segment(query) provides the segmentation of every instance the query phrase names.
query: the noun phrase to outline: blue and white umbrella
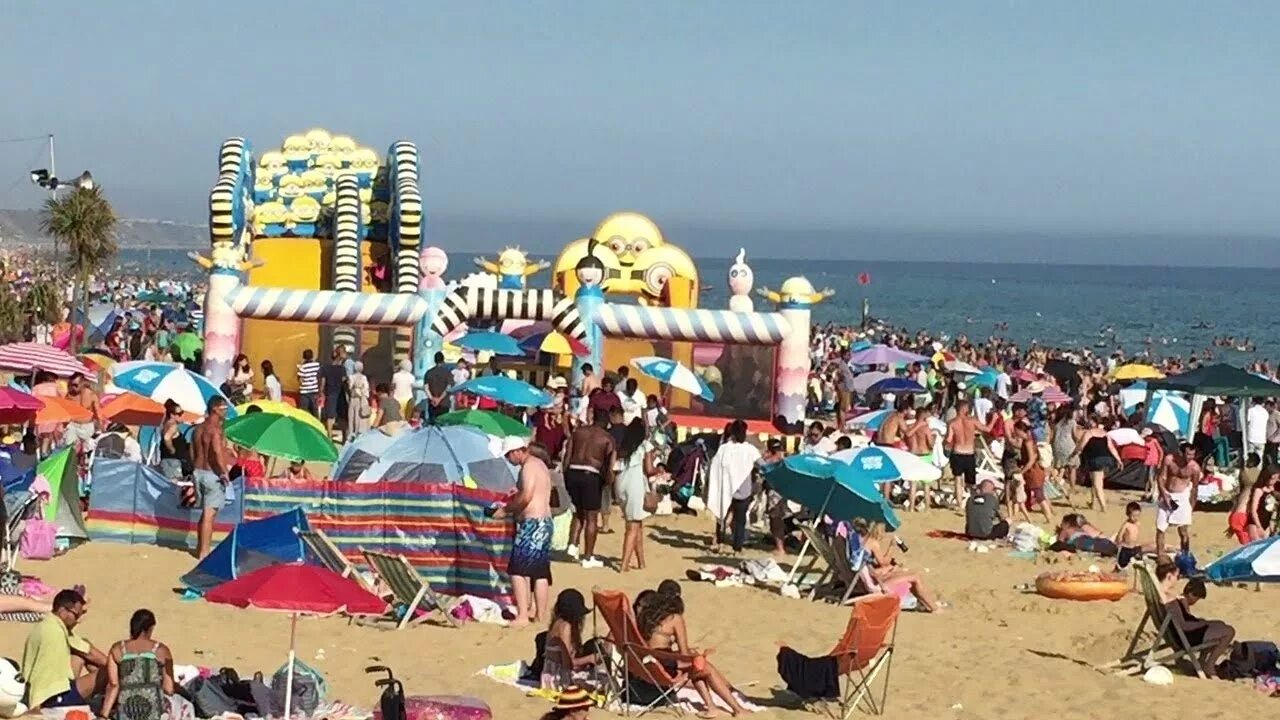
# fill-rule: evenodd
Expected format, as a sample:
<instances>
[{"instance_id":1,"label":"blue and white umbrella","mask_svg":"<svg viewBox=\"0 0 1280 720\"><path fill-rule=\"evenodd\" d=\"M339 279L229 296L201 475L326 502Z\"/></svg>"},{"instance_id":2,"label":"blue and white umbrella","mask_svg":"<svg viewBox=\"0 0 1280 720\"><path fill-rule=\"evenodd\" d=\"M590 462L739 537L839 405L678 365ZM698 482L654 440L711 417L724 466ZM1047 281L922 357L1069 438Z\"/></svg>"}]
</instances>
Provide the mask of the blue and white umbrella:
<instances>
[{"instance_id":1,"label":"blue and white umbrella","mask_svg":"<svg viewBox=\"0 0 1280 720\"><path fill-rule=\"evenodd\" d=\"M830 455L831 459L847 464L857 476L866 478L875 483L891 482L901 480L912 482L934 482L941 478L941 468L935 467L932 463L909 452L895 448L880 446L867 446L861 448L839 451ZM847 472L840 468L837 472Z\"/></svg>"},{"instance_id":2,"label":"blue and white umbrella","mask_svg":"<svg viewBox=\"0 0 1280 720\"><path fill-rule=\"evenodd\" d=\"M706 382L691 370L679 362L666 358L651 356L632 358L630 365L638 371L661 382L698 396L709 402L715 400L715 394Z\"/></svg>"},{"instance_id":3,"label":"blue and white umbrella","mask_svg":"<svg viewBox=\"0 0 1280 720\"><path fill-rule=\"evenodd\" d=\"M541 407L551 404L552 398L550 394L526 382L501 375L490 375L474 378L451 388L451 393L467 393L491 399L498 402L520 407Z\"/></svg>"},{"instance_id":4,"label":"blue and white umbrella","mask_svg":"<svg viewBox=\"0 0 1280 720\"><path fill-rule=\"evenodd\" d=\"M1154 398L1146 414L1147 421L1161 426L1183 437L1190 435L1191 423L1190 404L1186 399L1172 395L1166 394Z\"/></svg>"},{"instance_id":5,"label":"blue and white umbrella","mask_svg":"<svg viewBox=\"0 0 1280 720\"><path fill-rule=\"evenodd\" d=\"M1280 536L1273 536L1251 542L1224 555L1204 569L1207 575L1213 582L1280 582Z\"/></svg>"},{"instance_id":6,"label":"blue and white umbrella","mask_svg":"<svg viewBox=\"0 0 1280 720\"><path fill-rule=\"evenodd\" d=\"M875 410L858 415L847 422L849 425L855 427L861 427L877 431L892 411L890 410Z\"/></svg>"},{"instance_id":7,"label":"blue and white umbrella","mask_svg":"<svg viewBox=\"0 0 1280 720\"><path fill-rule=\"evenodd\" d=\"M913 380L901 376L882 380L872 385L868 390L869 393L918 393L925 392L925 389Z\"/></svg>"},{"instance_id":8,"label":"blue and white umbrella","mask_svg":"<svg viewBox=\"0 0 1280 720\"><path fill-rule=\"evenodd\" d=\"M520 356L525 354L518 341L510 336L502 333L486 330L468 332L452 341L452 344L465 349L477 352L488 352L499 355Z\"/></svg>"},{"instance_id":9,"label":"blue and white umbrella","mask_svg":"<svg viewBox=\"0 0 1280 720\"><path fill-rule=\"evenodd\" d=\"M162 404L171 399L185 411L203 415L206 411L208 401L214 397L226 398L216 385L209 380L178 365L148 361L131 361L114 364L110 369L111 384L122 390L134 392ZM227 417L231 418L238 414L228 401Z\"/></svg>"}]
</instances>

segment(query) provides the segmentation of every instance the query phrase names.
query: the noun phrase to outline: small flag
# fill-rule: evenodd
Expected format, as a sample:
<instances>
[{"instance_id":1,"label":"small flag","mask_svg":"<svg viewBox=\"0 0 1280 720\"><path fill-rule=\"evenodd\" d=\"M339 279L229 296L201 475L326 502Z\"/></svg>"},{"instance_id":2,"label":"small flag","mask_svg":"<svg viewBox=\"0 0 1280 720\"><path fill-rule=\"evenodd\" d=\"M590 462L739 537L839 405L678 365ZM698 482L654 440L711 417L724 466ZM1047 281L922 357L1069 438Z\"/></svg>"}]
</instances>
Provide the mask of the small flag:
<instances>
[{"instance_id":1,"label":"small flag","mask_svg":"<svg viewBox=\"0 0 1280 720\"><path fill-rule=\"evenodd\" d=\"M857 277L858 284L865 286L871 284L871 276L866 272L861 272Z\"/></svg>"}]
</instances>

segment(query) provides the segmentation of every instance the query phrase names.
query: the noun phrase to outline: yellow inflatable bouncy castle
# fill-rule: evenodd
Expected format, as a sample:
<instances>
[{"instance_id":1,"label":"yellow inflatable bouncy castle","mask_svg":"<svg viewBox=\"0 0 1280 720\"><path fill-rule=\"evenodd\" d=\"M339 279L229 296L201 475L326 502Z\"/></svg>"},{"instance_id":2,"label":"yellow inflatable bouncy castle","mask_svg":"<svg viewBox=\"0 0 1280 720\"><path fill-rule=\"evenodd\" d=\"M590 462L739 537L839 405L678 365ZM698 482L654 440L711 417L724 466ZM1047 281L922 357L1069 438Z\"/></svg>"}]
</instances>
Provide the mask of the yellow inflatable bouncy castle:
<instances>
[{"instance_id":1,"label":"yellow inflatable bouncy castle","mask_svg":"<svg viewBox=\"0 0 1280 720\"><path fill-rule=\"evenodd\" d=\"M229 138L221 147L219 177L210 196L211 254L198 262L210 270L210 291L205 306L205 372L214 382L223 382L237 351L248 355L257 374L260 361L271 360L286 391L297 390L294 368L307 348L319 358L327 347L342 345L365 362L372 379L385 380L396 361L410 357L410 328L363 331L355 326L327 326L316 322L263 319L240 320L222 298L225 293L247 278L247 284L282 289L417 292L419 281L418 257L422 216L418 184L419 161L416 146L405 141L392 144L384 158L347 136L316 129L286 137L280 146L255 155L244 138Z\"/></svg>"}]
</instances>

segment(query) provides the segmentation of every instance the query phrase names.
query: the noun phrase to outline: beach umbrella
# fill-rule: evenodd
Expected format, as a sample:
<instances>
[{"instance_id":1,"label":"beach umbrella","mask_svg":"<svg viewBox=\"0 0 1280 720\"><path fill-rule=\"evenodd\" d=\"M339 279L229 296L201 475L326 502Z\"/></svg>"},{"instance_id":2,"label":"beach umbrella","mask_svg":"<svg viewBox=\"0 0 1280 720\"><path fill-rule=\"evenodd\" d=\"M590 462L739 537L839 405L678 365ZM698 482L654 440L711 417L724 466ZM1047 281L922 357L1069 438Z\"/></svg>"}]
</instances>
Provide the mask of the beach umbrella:
<instances>
[{"instance_id":1,"label":"beach umbrella","mask_svg":"<svg viewBox=\"0 0 1280 720\"><path fill-rule=\"evenodd\" d=\"M853 427L861 427L873 430L878 430L892 410L874 410L869 412L863 413L849 420L847 424Z\"/></svg>"},{"instance_id":2,"label":"beach umbrella","mask_svg":"<svg viewBox=\"0 0 1280 720\"><path fill-rule=\"evenodd\" d=\"M123 425L154 426L161 424L165 416L165 409L162 404L132 392L125 392L103 399L100 409L100 417ZM180 420L185 423L198 421L199 415L186 412L185 408Z\"/></svg>"},{"instance_id":3,"label":"beach umbrella","mask_svg":"<svg viewBox=\"0 0 1280 720\"><path fill-rule=\"evenodd\" d=\"M670 359L653 356L633 358L630 362L631 366L640 372L663 383L698 396L709 402L715 400L715 395L713 391L701 377L679 362Z\"/></svg>"},{"instance_id":4,"label":"beach umbrella","mask_svg":"<svg viewBox=\"0 0 1280 720\"><path fill-rule=\"evenodd\" d=\"M925 389L913 380L906 378L901 378L895 377L882 380L874 384L868 389L868 393L918 393L925 392Z\"/></svg>"},{"instance_id":5,"label":"beach umbrella","mask_svg":"<svg viewBox=\"0 0 1280 720\"><path fill-rule=\"evenodd\" d=\"M863 366L888 365L898 365L916 362L926 363L930 361L929 357L881 344L853 353L848 361L852 364Z\"/></svg>"},{"instance_id":6,"label":"beach umbrella","mask_svg":"<svg viewBox=\"0 0 1280 720\"><path fill-rule=\"evenodd\" d=\"M78 357L86 366L99 371L105 371L112 367L117 361L108 355L102 352L94 350L81 353Z\"/></svg>"},{"instance_id":7,"label":"beach umbrella","mask_svg":"<svg viewBox=\"0 0 1280 720\"><path fill-rule=\"evenodd\" d=\"M198 351L202 351L204 347L204 342L200 335L192 331L188 330L175 335L170 342L170 348L174 353L175 357L181 360L189 360L193 359Z\"/></svg>"},{"instance_id":8,"label":"beach umbrella","mask_svg":"<svg viewBox=\"0 0 1280 720\"><path fill-rule=\"evenodd\" d=\"M35 420L38 424L55 423L88 422L93 420L92 412L75 401L62 397L41 397L44 406L36 412Z\"/></svg>"},{"instance_id":9,"label":"beach umbrella","mask_svg":"<svg viewBox=\"0 0 1280 720\"><path fill-rule=\"evenodd\" d=\"M310 413L286 402L261 399L240 404L235 408L238 413L242 415L247 413L250 407L257 407L260 412L281 415L294 418L310 425L322 432L327 432L322 422Z\"/></svg>"},{"instance_id":10,"label":"beach umbrella","mask_svg":"<svg viewBox=\"0 0 1280 720\"><path fill-rule=\"evenodd\" d=\"M95 373L83 363L67 352L42 343L28 342L19 342L0 345L0 370L5 370L24 375L32 374L37 371L46 371L61 377L67 377L77 374L91 376Z\"/></svg>"},{"instance_id":11,"label":"beach umbrella","mask_svg":"<svg viewBox=\"0 0 1280 720\"><path fill-rule=\"evenodd\" d=\"M965 361L955 360L944 362L944 369L957 374L966 374L975 375L981 373L983 370Z\"/></svg>"},{"instance_id":12,"label":"beach umbrella","mask_svg":"<svg viewBox=\"0 0 1280 720\"><path fill-rule=\"evenodd\" d=\"M574 354L575 349L568 339L560 333L555 331L542 331L528 334L518 341L519 346L525 353L542 352L559 355L567 355Z\"/></svg>"},{"instance_id":13,"label":"beach umbrella","mask_svg":"<svg viewBox=\"0 0 1280 720\"><path fill-rule=\"evenodd\" d=\"M1109 375L1112 380L1119 381L1154 379L1161 379L1165 377L1164 373L1149 365L1137 363L1132 363L1114 368Z\"/></svg>"},{"instance_id":14,"label":"beach umbrella","mask_svg":"<svg viewBox=\"0 0 1280 720\"><path fill-rule=\"evenodd\" d=\"M224 428L227 440L235 444L255 450L265 455L283 458L294 461L334 462L338 456L337 451L332 442L324 433L313 426L294 417L265 412L242 415L226 421Z\"/></svg>"},{"instance_id":15,"label":"beach umbrella","mask_svg":"<svg viewBox=\"0 0 1280 720\"><path fill-rule=\"evenodd\" d=\"M1045 386L1041 395L1043 401L1047 404L1055 404L1068 403L1072 401L1071 397L1059 389L1053 386ZM1014 404L1027 402L1031 399L1032 395L1029 389L1024 388L1009 398L1009 402Z\"/></svg>"},{"instance_id":16,"label":"beach umbrella","mask_svg":"<svg viewBox=\"0 0 1280 720\"><path fill-rule=\"evenodd\" d=\"M507 335L492 331L484 330L480 331L470 331L451 342L456 346L476 352L488 352L500 355L510 355L514 356L523 355L524 351L515 339Z\"/></svg>"},{"instance_id":17,"label":"beach umbrella","mask_svg":"<svg viewBox=\"0 0 1280 720\"><path fill-rule=\"evenodd\" d=\"M552 397L547 393L526 382L502 375L488 375L471 379L450 389L450 393L466 393L491 399L495 401L521 407L542 407L552 403Z\"/></svg>"},{"instance_id":18,"label":"beach umbrella","mask_svg":"<svg viewBox=\"0 0 1280 720\"><path fill-rule=\"evenodd\" d=\"M858 352L872 348L874 344L868 340L863 339L855 342L850 346L851 352Z\"/></svg>"},{"instance_id":19,"label":"beach umbrella","mask_svg":"<svg viewBox=\"0 0 1280 720\"><path fill-rule=\"evenodd\" d=\"M28 422L34 419L38 411L46 405L41 399L13 387L0 387L0 424L20 424Z\"/></svg>"},{"instance_id":20,"label":"beach umbrella","mask_svg":"<svg viewBox=\"0 0 1280 720\"><path fill-rule=\"evenodd\" d=\"M152 361L129 361L115 364L110 371L112 382L119 389L134 392L162 404L171 398L185 410L202 415L207 411L207 401L215 397L226 399L218 387L205 377L189 371L179 365ZM229 416L237 415L234 408L229 408Z\"/></svg>"},{"instance_id":21,"label":"beach umbrella","mask_svg":"<svg viewBox=\"0 0 1280 720\"><path fill-rule=\"evenodd\" d=\"M988 367L983 369L977 374L964 380L969 387L980 387L993 388L997 385L999 373L994 368Z\"/></svg>"},{"instance_id":22,"label":"beach umbrella","mask_svg":"<svg viewBox=\"0 0 1280 720\"><path fill-rule=\"evenodd\" d=\"M302 564L281 564L265 567L219 585L205 595L206 601L236 607L288 613L290 617L290 637L284 699L284 718L291 718L291 701L296 653L296 633L299 615L325 616L343 612L352 615L381 615L388 611L388 603L361 587L355 580L341 576L325 568Z\"/></svg>"},{"instance_id":23,"label":"beach umbrella","mask_svg":"<svg viewBox=\"0 0 1280 720\"><path fill-rule=\"evenodd\" d=\"M1021 382L1026 382L1028 383L1036 381L1038 378L1036 374L1024 368L1019 368L1009 375L1010 377Z\"/></svg>"},{"instance_id":24,"label":"beach umbrella","mask_svg":"<svg viewBox=\"0 0 1280 720\"><path fill-rule=\"evenodd\" d=\"M892 373L880 371L868 371L855 376L852 386L855 392L862 394L866 394L869 388L878 382L895 377Z\"/></svg>"},{"instance_id":25,"label":"beach umbrella","mask_svg":"<svg viewBox=\"0 0 1280 720\"><path fill-rule=\"evenodd\" d=\"M910 482L932 482L941 479L941 470L930 462L904 450L890 447L869 445L861 448L839 451L830 455L830 458L847 464L860 476L868 478L874 483L893 482L899 480ZM836 473L845 472L841 467Z\"/></svg>"},{"instance_id":26,"label":"beach umbrella","mask_svg":"<svg viewBox=\"0 0 1280 720\"><path fill-rule=\"evenodd\" d=\"M1251 542L1227 553L1206 567L1205 572L1210 580L1221 583L1242 582L1273 582L1280 581L1280 536L1272 536Z\"/></svg>"},{"instance_id":27,"label":"beach umbrella","mask_svg":"<svg viewBox=\"0 0 1280 720\"><path fill-rule=\"evenodd\" d=\"M1191 422L1191 413L1190 404L1186 399L1169 394L1162 394L1153 398L1146 412L1146 420L1161 426L1181 436L1186 436L1190 434Z\"/></svg>"},{"instance_id":28,"label":"beach umbrella","mask_svg":"<svg viewBox=\"0 0 1280 720\"><path fill-rule=\"evenodd\" d=\"M861 518L874 522L881 522L893 529L898 529L900 522L872 479L853 470L849 464L832 458L815 455L794 455L765 468L764 476L772 488L785 498L836 520L849 520Z\"/></svg>"},{"instance_id":29,"label":"beach umbrella","mask_svg":"<svg viewBox=\"0 0 1280 720\"><path fill-rule=\"evenodd\" d=\"M512 436L527 437L532 435L533 430L514 418L498 412L468 409L449 412L441 415L435 419L435 423L440 426L449 426L460 425L474 427L487 434L502 437Z\"/></svg>"},{"instance_id":30,"label":"beach umbrella","mask_svg":"<svg viewBox=\"0 0 1280 720\"><path fill-rule=\"evenodd\" d=\"M491 446L491 437L471 426L426 426L414 430L400 433L378 453L377 461L355 476L355 482L417 482L443 484L456 484L503 493L515 488L516 477L510 464ZM344 478L352 475L343 468L341 473Z\"/></svg>"}]
</instances>

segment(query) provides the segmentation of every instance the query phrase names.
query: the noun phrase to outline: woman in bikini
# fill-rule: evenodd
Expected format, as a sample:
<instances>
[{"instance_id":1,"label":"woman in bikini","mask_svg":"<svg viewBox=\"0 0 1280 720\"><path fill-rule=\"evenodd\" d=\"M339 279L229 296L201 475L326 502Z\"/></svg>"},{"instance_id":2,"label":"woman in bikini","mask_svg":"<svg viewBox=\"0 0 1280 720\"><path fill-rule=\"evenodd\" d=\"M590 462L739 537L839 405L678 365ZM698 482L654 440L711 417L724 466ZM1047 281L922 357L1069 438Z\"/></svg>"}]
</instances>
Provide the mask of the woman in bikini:
<instances>
[{"instance_id":1,"label":"woman in bikini","mask_svg":"<svg viewBox=\"0 0 1280 720\"><path fill-rule=\"evenodd\" d=\"M861 541L865 559L876 582L882 586L898 583L909 583L911 591L918 601L920 608L928 612L939 612L943 608L924 586L921 578L916 574L897 564L891 555L896 544L886 549L883 539L885 527L880 523L870 523L858 517L851 524Z\"/></svg>"},{"instance_id":2,"label":"woman in bikini","mask_svg":"<svg viewBox=\"0 0 1280 720\"><path fill-rule=\"evenodd\" d=\"M718 670L689 644L683 616L684 612L683 599L676 593L659 591L647 597L640 610L637 622L641 635L646 638L649 649L675 651L686 656L697 656L696 661L662 662L669 675L688 674L706 709L699 717L707 718L718 717L721 713L710 696L713 691L730 709L730 715L737 716L743 714L745 710L734 695L731 685Z\"/></svg>"}]
</instances>

